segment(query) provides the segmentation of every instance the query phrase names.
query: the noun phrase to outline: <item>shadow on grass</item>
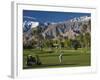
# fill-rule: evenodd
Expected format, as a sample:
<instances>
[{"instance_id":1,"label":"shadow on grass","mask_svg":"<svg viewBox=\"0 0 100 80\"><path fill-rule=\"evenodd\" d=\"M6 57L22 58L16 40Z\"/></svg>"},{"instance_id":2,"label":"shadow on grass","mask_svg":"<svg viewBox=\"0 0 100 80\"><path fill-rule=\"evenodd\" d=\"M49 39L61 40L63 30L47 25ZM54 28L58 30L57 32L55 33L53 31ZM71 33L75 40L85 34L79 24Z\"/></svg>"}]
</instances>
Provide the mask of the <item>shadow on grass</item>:
<instances>
[{"instance_id":1,"label":"shadow on grass","mask_svg":"<svg viewBox=\"0 0 100 80\"><path fill-rule=\"evenodd\" d=\"M30 69L43 68L50 68L63 67L76 66L79 64L68 63L66 64L54 64L50 65L52 64L48 65L50 64L37 65L29 66L23 67L23 69Z\"/></svg>"}]
</instances>

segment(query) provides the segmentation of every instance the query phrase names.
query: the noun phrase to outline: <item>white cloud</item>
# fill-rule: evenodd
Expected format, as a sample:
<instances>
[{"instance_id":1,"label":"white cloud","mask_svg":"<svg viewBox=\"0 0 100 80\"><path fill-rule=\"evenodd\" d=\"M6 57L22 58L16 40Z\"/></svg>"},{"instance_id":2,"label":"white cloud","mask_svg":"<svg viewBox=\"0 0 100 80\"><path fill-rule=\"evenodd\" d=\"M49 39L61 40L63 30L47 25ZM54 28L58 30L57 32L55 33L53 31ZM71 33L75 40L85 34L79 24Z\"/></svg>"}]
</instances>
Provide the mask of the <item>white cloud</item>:
<instances>
[{"instance_id":1,"label":"white cloud","mask_svg":"<svg viewBox=\"0 0 100 80\"><path fill-rule=\"evenodd\" d=\"M29 16L24 16L22 17L31 19L35 20L37 19Z\"/></svg>"}]
</instances>

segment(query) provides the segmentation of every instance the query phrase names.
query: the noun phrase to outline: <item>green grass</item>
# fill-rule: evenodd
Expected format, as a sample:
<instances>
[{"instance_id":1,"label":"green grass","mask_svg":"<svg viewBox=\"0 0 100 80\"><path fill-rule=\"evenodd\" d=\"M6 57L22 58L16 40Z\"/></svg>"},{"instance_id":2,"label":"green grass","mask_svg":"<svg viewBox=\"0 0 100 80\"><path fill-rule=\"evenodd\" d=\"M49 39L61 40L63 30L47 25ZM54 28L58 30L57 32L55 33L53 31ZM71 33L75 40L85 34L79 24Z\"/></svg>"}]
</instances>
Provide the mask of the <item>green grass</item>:
<instances>
[{"instance_id":1,"label":"green grass","mask_svg":"<svg viewBox=\"0 0 100 80\"><path fill-rule=\"evenodd\" d=\"M82 66L90 66L91 64L90 49L83 49L81 48L77 50L72 49L68 50L66 49L62 49L60 50L55 48L51 49L47 48L45 48L41 50L39 49L24 49L23 52L23 68L25 69L30 68L34 68L32 69L37 68L49 68L54 67L52 68L59 67L67 67ZM28 67L26 64L27 55L29 55L30 54L35 57L35 55L38 55L42 63L42 65L33 65L32 67ZM59 61L59 57L58 56L60 55L60 51L63 51L64 55L63 53L63 59L61 64Z\"/></svg>"}]
</instances>

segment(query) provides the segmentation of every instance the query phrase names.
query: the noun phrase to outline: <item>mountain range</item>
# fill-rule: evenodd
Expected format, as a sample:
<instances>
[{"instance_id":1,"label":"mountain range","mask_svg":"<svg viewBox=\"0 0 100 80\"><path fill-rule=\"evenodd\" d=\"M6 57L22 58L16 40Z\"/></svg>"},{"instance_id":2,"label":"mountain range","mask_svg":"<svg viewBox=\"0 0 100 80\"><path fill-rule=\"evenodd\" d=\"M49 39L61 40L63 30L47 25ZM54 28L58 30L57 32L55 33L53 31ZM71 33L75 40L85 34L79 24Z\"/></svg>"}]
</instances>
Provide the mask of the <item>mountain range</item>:
<instances>
[{"instance_id":1,"label":"mountain range","mask_svg":"<svg viewBox=\"0 0 100 80\"><path fill-rule=\"evenodd\" d=\"M56 22L51 22L51 23L49 22L41 23L37 20L30 20L32 21L28 20L23 22L23 38L24 44L27 44L28 41L30 44L30 41L35 40L39 41L38 40L38 38L49 39L57 39L62 38L75 39L75 37L81 34L88 33L92 32L91 31L91 17L89 16L83 16L81 17L77 17L76 19L76 17L72 19L66 21L58 22L54 23Z\"/></svg>"}]
</instances>

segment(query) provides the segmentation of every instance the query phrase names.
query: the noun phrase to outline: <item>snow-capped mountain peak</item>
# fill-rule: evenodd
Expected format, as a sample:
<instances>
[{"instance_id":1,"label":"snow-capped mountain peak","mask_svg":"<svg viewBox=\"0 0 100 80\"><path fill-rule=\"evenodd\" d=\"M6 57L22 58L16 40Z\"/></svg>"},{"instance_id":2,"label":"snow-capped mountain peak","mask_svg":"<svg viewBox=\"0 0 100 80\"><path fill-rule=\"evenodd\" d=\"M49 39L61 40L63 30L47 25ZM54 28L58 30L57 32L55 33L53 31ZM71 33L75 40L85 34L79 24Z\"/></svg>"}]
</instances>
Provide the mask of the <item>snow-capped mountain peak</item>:
<instances>
[{"instance_id":1,"label":"snow-capped mountain peak","mask_svg":"<svg viewBox=\"0 0 100 80\"><path fill-rule=\"evenodd\" d=\"M92 18L87 16L83 16L81 17L76 17L70 20L71 22L75 22L78 21L76 22L86 21Z\"/></svg>"},{"instance_id":2,"label":"snow-capped mountain peak","mask_svg":"<svg viewBox=\"0 0 100 80\"><path fill-rule=\"evenodd\" d=\"M23 31L26 32L31 29L37 27L39 24L39 22L33 21L24 21L23 24Z\"/></svg>"},{"instance_id":3,"label":"snow-capped mountain peak","mask_svg":"<svg viewBox=\"0 0 100 80\"><path fill-rule=\"evenodd\" d=\"M38 26L39 24L39 22L31 22L32 26L31 24L31 28L34 28Z\"/></svg>"}]
</instances>

